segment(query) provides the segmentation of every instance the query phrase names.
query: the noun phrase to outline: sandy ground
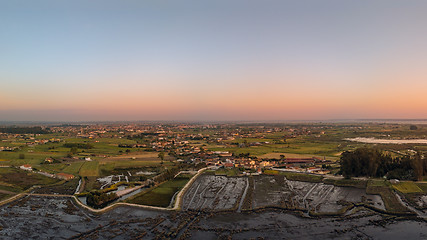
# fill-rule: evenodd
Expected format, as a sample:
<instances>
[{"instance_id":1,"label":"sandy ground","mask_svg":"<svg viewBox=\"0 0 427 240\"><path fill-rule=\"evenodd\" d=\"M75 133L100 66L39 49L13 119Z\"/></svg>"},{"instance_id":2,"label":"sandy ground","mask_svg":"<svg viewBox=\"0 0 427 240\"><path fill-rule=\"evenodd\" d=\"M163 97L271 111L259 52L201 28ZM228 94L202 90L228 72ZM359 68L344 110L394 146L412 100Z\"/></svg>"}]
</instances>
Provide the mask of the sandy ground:
<instances>
[{"instance_id":1,"label":"sandy ground","mask_svg":"<svg viewBox=\"0 0 427 240\"><path fill-rule=\"evenodd\" d=\"M367 138L360 137L356 138L346 138L343 140L358 142L364 143L379 144L427 144L427 139L407 139L399 140L385 139Z\"/></svg>"}]
</instances>

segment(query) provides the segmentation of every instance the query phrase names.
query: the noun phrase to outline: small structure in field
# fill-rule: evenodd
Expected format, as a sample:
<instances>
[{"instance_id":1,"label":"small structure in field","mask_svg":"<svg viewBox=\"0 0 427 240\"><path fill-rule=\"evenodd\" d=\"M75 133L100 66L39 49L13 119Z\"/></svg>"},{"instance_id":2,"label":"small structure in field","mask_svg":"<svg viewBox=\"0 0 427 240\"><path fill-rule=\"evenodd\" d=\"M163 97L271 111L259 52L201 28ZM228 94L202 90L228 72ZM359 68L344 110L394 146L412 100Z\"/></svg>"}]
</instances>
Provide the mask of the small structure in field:
<instances>
[{"instance_id":1,"label":"small structure in field","mask_svg":"<svg viewBox=\"0 0 427 240\"><path fill-rule=\"evenodd\" d=\"M65 173L57 173L56 176L59 180L60 179L67 180L67 181L73 179L74 177L74 175Z\"/></svg>"},{"instance_id":2,"label":"small structure in field","mask_svg":"<svg viewBox=\"0 0 427 240\"><path fill-rule=\"evenodd\" d=\"M20 169L28 171L32 171L32 169L31 165L26 164L21 166L20 165Z\"/></svg>"}]
</instances>

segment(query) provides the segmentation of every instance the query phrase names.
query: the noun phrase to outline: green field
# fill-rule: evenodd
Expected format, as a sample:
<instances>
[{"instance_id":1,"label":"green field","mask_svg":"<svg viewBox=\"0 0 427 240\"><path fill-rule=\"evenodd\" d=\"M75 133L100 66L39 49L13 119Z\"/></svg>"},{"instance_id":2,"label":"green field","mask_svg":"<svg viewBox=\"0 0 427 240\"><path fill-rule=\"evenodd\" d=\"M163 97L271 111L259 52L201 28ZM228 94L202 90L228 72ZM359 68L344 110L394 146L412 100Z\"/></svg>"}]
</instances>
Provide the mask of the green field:
<instances>
[{"instance_id":1,"label":"green field","mask_svg":"<svg viewBox=\"0 0 427 240\"><path fill-rule=\"evenodd\" d=\"M393 188L403 193L421 193L424 191L413 182L398 182L400 183L392 184Z\"/></svg>"},{"instance_id":2,"label":"green field","mask_svg":"<svg viewBox=\"0 0 427 240\"><path fill-rule=\"evenodd\" d=\"M241 173L240 172L239 169L235 168L228 169L226 168L221 168L215 171L215 175L225 175L230 177L237 176Z\"/></svg>"},{"instance_id":3,"label":"green field","mask_svg":"<svg viewBox=\"0 0 427 240\"><path fill-rule=\"evenodd\" d=\"M14 195L6 194L0 192L0 201L11 197L12 196Z\"/></svg>"},{"instance_id":4,"label":"green field","mask_svg":"<svg viewBox=\"0 0 427 240\"><path fill-rule=\"evenodd\" d=\"M82 165L79 172L79 176L80 175L84 177L85 176L99 176L99 162L97 161L88 161L84 163L83 166Z\"/></svg>"},{"instance_id":5,"label":"green field","mask_svg":"<svg viewBox=\"0 0 427 240\"><path fill-rule=\"evenodd\" d=\"M427 183L419 183L417 182L416 184L419 188L423 190L423 192L427 192Z\"/></svg>"},{"instance_id":6,"label":"green field","mask_svg":"<svg viewBox=\"0 0 427 240\"><path fill-rule=\"evenodd\" d=\"M400 202L390 188L391 187L385 186L368 186L366 189L366 193L369 194L376 194L380 195L385 205L387 211L394 212L402 213L408 211Z\"/></svg>"},{"instance_id":7,"label":"green field","mask_svg":"<svg viewBox=\"0 0 427 240\"><path fill-rule=\"evenodd\" d=\"M341 187L352 187L361 188L365 189L367 186L367 181L362 180L350 179L324 179L323 182L327 184L330 184Z\"/></svg>"},{"instance_id":8,"label":"green field","mask_svg":"<svg viewBox=\"0 0 427 240\"><path fill-rule=\"evenodd\" d=\"M271 175L283 175L289 180L297 181L312 182L322 182L323 178L322 176L307 174L301 173L287 172L275 170L266 170L265 169L264 174Z\"/></svg>"},{"instance_id":9,"label":"green field","mask_svg":"<svg viewBox=\"0 0 427 240\"><path fill-rule=\"evenodd\" d=\"M62 172L71 174L75 175L79 174L81 167L86 163L82 161L83 162L77 162L71 163L63 169L62 168Z\"/></svg>"},{"instance_id":10,"label":"green field","mask_svg":"<svg viewBox=\"0 0 427 240\"><path fill-rule=\"evenodd\" d=\"M0 189L8 191L17 192L23 191L35 185L45 185L54 184L60 181L57 179L47 177L40 174L30 172L14 168L0 168Z\"/></svg>"},{"instance_id":11,"label":"green field","mask_svg":"<svg viewBox=\"0 0 427 240\"><path fill-rule=\"evenodd\" d=\"M314 139L307 137L302 137L291 139L287 139L286 143L275 136L271 135L267 135L266 138L248 138L224 141L226 143L237 143L239 144L245 141L246 143L257 142L269 142L268 144L262 143L262 146L249 146L241 147L234 145L227 145L208 144L208 149L214 151L228 151L236 154L245 153L250 153L250 155L268 158L273 156L268 154L289 155L288 157L294 157L302 155L305 157L308 156L327 157L332 160L338 160L337 156L341 153L343 149L340 145L343 140L338 140L335 142L321 141L318 139ZM273 155L274 158L279 156ZM281 140L281 143L276 141Z\"/></svg>"},{"instance_id":12,"label":"green field","mask_svg":"<svg viewBox=\"0 0 427 240\"><path fill-rule=\"evenodd\" d=\"M168 207L174 194L182 189L189 180L189 178L178 176L177 178L173 179L161 184L158 186L147 192L137 196L127 202L131 203L153 206L164 207Z\"/></svg>"}]
</instances>

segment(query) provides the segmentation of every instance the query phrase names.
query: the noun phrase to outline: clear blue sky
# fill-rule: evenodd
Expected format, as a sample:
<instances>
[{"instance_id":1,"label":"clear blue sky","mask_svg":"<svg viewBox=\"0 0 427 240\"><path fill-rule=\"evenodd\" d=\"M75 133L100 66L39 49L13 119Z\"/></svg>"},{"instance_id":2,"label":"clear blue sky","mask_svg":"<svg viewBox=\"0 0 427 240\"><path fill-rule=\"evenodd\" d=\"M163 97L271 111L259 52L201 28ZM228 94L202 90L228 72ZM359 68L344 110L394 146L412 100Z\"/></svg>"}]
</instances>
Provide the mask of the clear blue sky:
<instances>
[{"instance_id":1,"label":"clear blue sky","mask_svg":"<svg viewBox=\"0 0 427 240\"><path fill-rule=\"evenodd\" d=\"M427 1L317 1L78 1L15 1L0 1L0 120L264 120L354 118L427 118L425 90L427 86Z\"/></svg>"}]
</instances>

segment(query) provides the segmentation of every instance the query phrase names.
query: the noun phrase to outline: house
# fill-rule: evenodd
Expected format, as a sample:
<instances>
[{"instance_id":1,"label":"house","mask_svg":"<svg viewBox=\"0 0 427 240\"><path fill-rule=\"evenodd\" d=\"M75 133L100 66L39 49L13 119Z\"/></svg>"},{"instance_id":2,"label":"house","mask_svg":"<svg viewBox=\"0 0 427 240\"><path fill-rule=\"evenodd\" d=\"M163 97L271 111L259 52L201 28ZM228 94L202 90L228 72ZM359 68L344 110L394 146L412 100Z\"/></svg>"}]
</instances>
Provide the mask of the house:
<instances>
[{"instance_id":1,"label":"house","mask_svg":"<svg viewBox=\"0 0 427 240\"><path fill-rule=\"evenodd\" d=\"M64 173L58 173L57 172L56 177L59 179L68 180L66 181L73 179L74 177L75 176L70 174Z\"/></svg>"},{"instance_id":2,"label":"house","mask_svg":"<svg viewBox=\"0 0 427 240\"><path fill-rule=\"evenodd\" d=\"M52 158L48 157L49 158L46 158L44 162L47 163L53 163L54 160Z\"/></svg>"},{"instance_id":3,"label":"house","mask_svg":"<svg viewBox=\"0 0 427 240\"><path fill-rule=\"evenodd\" d=\"M390 179L389 182L393 184L396 184L400 182L398 179Z\"/></svg>"},{"instance_id":4,"label":"house","mask_svg":"<svg viewBox=\"0 0 427 240\"><path fill-rule=\"evenodd\" d=\"M31 165L26 164L21 166L20 165L20 169L28 171L32 171L32 169Z\"/></svg>"},{"instance_id":5,"label":"house","mask_svg":"<svg viewBox=\"0 0 427 240\"><path fill-rule=\"evenodd\" d=\"M313 158L286 158L286 159L281 161L281 163L283 163L287 165L291 164L293 166L310 165L314 165L315 161Z\"/></svg>"},{"instance_id":6,"label":"house","mask_svg":"<svg viewBox=\"0 0 427 240\"><path fill-rule=\"evenodd\" d=\"M230 162L227 162L222 165L226 168L233 168L234 166L234 164Z\"/></svg>"}]
</instances>

